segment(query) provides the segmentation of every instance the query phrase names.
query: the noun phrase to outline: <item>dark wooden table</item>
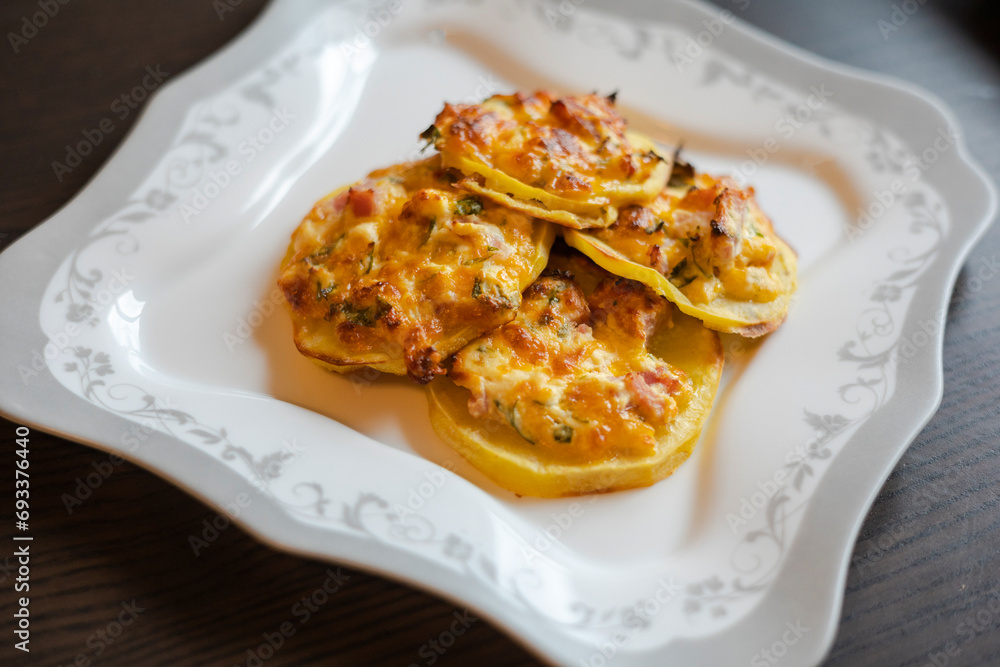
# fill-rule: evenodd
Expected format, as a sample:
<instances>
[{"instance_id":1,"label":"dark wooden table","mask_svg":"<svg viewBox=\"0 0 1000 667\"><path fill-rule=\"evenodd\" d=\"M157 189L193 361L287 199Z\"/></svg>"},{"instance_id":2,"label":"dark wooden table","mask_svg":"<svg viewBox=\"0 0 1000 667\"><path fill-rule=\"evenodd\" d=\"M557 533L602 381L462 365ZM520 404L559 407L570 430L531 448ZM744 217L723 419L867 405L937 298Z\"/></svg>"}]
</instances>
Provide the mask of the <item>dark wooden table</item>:
<instances>
[{"instance_id":1,"label":"dark wooden table","mask_svg":"<svg viewBox=\"0 0 1000 667\"><path fill-rule=\"evenodd\" d=\"M119 664L248 664L248 652L289 618L292 605L324 583L329 565L289 556L259 544L237 529L227 530L196 558L187 539L215 514L171 485L127 463L118 465L90 497L68 511L63 498L109 457L79 445L35 432L31 454L34 550L31 586L32 652L24 664ZM1000 252L1000 228L993 228L974 250L955 288L944 343L945 393L941 409L902 458L868 516L855 549L839 631L828 665L1000 665L1000 280L986 281L977 291L969 280L984 260L995 260ZM148 65L174 75L194 65L239 33L259 13L264 0L218 0L233 8L221 16L209 0L106 2L77 0L63 5L36 34L1 45L0 248L46 218L82 188L125 136L136 115L131 112L75 169L57 178L51 163L64 160L67 146L106 117L114 100L140 83ZM870 1L715 0L722 8L787 40L833 59L908 79L941 96L960 117L972 153L1000 181L1000 20L989 3L920 4L925 0ZM345 587L264 664L431 664L428 642L450 626L455 608L441 600L374 576L345 570ZM435 664L517 665L537 663L523 649L485 622L477 622ZM24 660L12 647L13 577L10 547L0 550L0 665ZM39 0L5 0L0 7L2 32L23 32L23 18L39 12ZM10 545L10 502L2 500L0 543ZM0 420L4 457L11 458L15 425ZM115 625L124 607L134 603L134 620L118 635ZM4 474L0 498L13 498L12 476Z\"/></svg>"}]
</instances>

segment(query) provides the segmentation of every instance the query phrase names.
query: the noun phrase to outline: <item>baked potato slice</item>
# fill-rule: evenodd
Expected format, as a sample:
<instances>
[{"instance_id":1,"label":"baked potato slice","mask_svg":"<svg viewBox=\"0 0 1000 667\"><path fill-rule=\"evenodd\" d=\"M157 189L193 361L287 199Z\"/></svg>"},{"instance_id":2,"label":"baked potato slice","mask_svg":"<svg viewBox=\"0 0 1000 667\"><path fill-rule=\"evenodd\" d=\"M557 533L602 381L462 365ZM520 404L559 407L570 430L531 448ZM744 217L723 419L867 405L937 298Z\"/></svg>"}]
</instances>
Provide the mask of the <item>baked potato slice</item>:
<instances>
[{"instance_id":1,"label":"baked potato slice","mask_svg":"<svg viewBox=\"0 0 1000 667\"><path fill-rule=\"evenodd\" d=\"M439 155L428 159L377 170L358 183L340 189L318 202L293 234L278 280L290 308L296 347L331 371L344 372L369 367L426 382L446 370L442 361L476 337L514 318L524 290L544 268L555 233L550 224L504 208L454 187L454 174L443 168Z\"/></svg>"},{"instance_id":2,"label":"baked potato slice","mask_svg":"<svg viewBox=\"0 0 1000 667\"><path fill-rule=\"evenodd\" d=\"M672 473L692 453L711 408L721 374L723 354L720 338L697 320L676 312L667 301L637 282L611 276L580 255L578 260L553 262L573 270L547 271L526 290L517 318L472 342L456 354L449 377L436 378L428 387L430 419L437 433L467 460L501 486L522 496L557 497L649 486Z\"/></svg>"},{"instance_id":3,"label":"baked potato slice","mask_svg":"<svg viewBox=\"0 0 1000 667\"><path fill-rule=\"evenodd\" d=\"M564 240L612 273L642 282L675 303L682 312L702 320L707 327L723 332L755 337L774 331L785 319L797 282L797 260L794 251L777 235L772 224L757 205L752 187L741 187L729 178L716 178L700 173L676 157L671 181L651 204L625 207L614 224L604 230L564 230Z\"/></svg>"},{"instance_id":4,"label":"baked potato slice","mask_svg":"<svg viewBox=\"0 0 1000 667\"><path fill-rule=\"evenodd\" d=\"M606 227L615 220L619 208L630 203L650 201L662 190L670 174L670 163L655 152L652 142L625 131L625 121L614 108L614 97L591 95L558 97L544 90L531 94L495 95L476 105L446 105L433 124L421 135L441 152L444 165L457 169L465 176L457 185L499 204L563 226L580 229Z\"/></svg>"}]
</instances>

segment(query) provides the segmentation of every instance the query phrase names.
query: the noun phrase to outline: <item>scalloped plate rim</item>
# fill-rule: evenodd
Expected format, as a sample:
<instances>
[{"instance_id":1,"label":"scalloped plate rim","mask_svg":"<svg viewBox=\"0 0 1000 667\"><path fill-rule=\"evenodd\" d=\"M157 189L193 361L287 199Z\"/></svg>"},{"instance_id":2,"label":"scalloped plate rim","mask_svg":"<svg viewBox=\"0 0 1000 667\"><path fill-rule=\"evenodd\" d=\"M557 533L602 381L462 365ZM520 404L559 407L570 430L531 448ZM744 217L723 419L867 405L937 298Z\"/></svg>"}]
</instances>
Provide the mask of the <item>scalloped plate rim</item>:
<instances>
[{"instance_id":1,"label":"scalloped plate rim","mask_svg":"<svg viewBox=\"0 0 1000 667\"><path fill-rule=\"evenodd\" d=\"M45 401L23 395L15 383L15 366L22 361L13 350L42 348L47 340L37 326L35 290L43 289L45 282L27 283L24 275L48 276L67 254L51 252L52 238L67 251L90 229L70 229L76 219L90 217L104 203L96 192L112 180L111 190L126 191L156 162L159 153L148 146L162 143L167 133L156 132L153 121L162 116L173 128L185 106L185 92L195 92L219 70L247 71L272 52L249 47L259 42L280 44L285 35L279 28L281 22L322 3L274 0L246 31L213 55L167 83L153 95L134 126L109 159L77 194L56 212L0 253L0 278L17 274L28 288L14 292L0 317L0 331L27 346L7 345L0 353L0 362L11 370L0 382L0 413L9 419L103 451L116 453L220 510L226 497L254 488L244 479L197 450L181 450L204 466L194 474L179 461L183 475L158 458L164 445L177 441L158 432L149 440L156 445L133 457L110 444L109 424L130 423L78 400L56 415L45 414ZM261 502L234 521L260 541L289 553L344 563L389 577L473 608L505 630L522 645L548 661L568 661L573 656L571 642L545 635L515 614L505 614L504 603L466 587L422 579L421 567L438 565L427 561L408 572L391 564L395 556L407 557L384 545L376 546L380 564L349 555L349 548L321 548L317 542L344 539L344 535L301 524L275 522L270 516L283 513L278 504L261 508ZM911 392L920 393L922 409L909 411L905 438L896 431L877 469L867 471L874 481L841 531L849 537L830 559L836 563L832 597L823 607L823 631L804 643L817 663L831 648L839 617L852 547L869 509L889 474L917 434L932 418L943 397L943 337L945 322L941 321L930 353L897 372L922 378L926 384L900 382L895 395L872 419L885 422ZM957 276L973 246L988 229L997 210L997 190L970 154L961 134L951 159L973 177L966 185L975 191L960 204L980 209L978 215L956 216L940 257L922 277L903 326L904 334L914 329L914 321L929 308L946 308ZM837 63L786 43L737 19L733 34L751 44L770 49L811 69L819 69L900 94L910 101L931 109L948 127L961 128L953 113L938 97L908 82ZM713 640L676 640L647 655L656 660L657 654L686 655L702 663L721 643ZM813 493L816 500L827 496L835 473L849 463L843 455L836 458ZM718 14L718 9L686 0L672 0L677 9L693 11L703 17ZM39 385L55 396L74 396L45 374ZM219 471L214 488L190 484L190 478L203 476L215 467ZM824 508L809 504L799 537L820 520L813 516ZM787 565L801 564L800 553L807 540L797 539L789 551ZM866 424L844 446L845 450L863 439L862 435L881 427L879 423ZM726 629L723 634L738 633L745 624L756 622L756 613ZM646 4L660 15L670 13L669 5ZM73 424L73 412L88 414L92 420ZM795 574L786 572L774 585L786 585ZM770 590L761 609L777 598ZM237 57L242 51L256 56L248 60ZM372 546L357 538L363 552ZM13 271L26 263L28 272ZM40 254L41 263L30 263ZM608 2L595 2L604 9Z\"/></svg>"}]
</instances>

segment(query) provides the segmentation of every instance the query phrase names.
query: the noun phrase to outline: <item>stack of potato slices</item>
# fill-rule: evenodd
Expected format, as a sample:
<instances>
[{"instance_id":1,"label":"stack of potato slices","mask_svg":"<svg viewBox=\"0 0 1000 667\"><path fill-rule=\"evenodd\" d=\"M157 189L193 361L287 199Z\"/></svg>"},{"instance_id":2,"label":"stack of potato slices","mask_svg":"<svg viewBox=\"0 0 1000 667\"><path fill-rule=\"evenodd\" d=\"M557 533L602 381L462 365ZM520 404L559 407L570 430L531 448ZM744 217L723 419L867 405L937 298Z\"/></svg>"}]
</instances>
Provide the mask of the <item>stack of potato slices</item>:
<instances>
[{"instance_id":1,"label":"stack of potato slices","mask_svg":"<svg viewBox=\"0 0 1000 667\"><path fill-rule=\"evenodd\" d=\"M663 157L650 140L628 131L611 95L558 96L542 91L530 94L496 95L475 105L447 105L422 137L439 152L427 159L381 169L319 201L293 234L278 280L291 310L296 347L325 367L343 373L368 366L427 384L432 425L445 441L498 484L520 495L552 497L647 486L668 475L690 455L712 406L724 361L718 331L756 337L774 330L784 320L796 282L796 257L756 205L752 188L697 172L677 156ZM553 245L558 229L568 244Z\"/></svg>"}]
</instances>

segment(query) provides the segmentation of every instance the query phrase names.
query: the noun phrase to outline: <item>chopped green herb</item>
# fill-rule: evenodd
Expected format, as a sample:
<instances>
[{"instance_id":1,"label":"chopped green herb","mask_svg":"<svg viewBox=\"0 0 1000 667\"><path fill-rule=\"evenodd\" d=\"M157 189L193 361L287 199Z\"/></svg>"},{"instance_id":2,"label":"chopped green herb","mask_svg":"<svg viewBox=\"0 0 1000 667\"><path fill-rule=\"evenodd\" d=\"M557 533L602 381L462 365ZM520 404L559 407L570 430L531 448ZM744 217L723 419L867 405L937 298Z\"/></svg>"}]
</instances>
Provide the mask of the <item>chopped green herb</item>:
<instances>
[{"instance_id":1,"label":"chopped green herb","mask_svg":"<svg viewBox=\"0 0 1000 667\"><path fill-rule=\"evenodd\" d=\"M389 303L380 298L377 298L376 304L360 309L347 302L343 303L340 308L347 320L352 323L367 327L373 327L377 321L386 315L393 308Z\"/></svg>"},{"instance_id":2,"label":"chopped green herb","mask_svg":"<svg viewBox=\"0 0 1000 667\"><path fill-rule=\"evenodd\" d=\"M324 288L321 282L317 280L317 287L316 300L328 300L328 296L335 289L335 285L336 284L332 283L328 286Z\"/></svg>"},{"instance_id":3,"label":"chopped green herb","mask_svg":"<svg viewBox=\"0 0 1000 667\"><path fill-rule=\"evenodd\" d=\"M678 264L674 266L670 273L669 278L670 282L679 288L683 288L695 280L696 276L693 274L685 278L684 275L688 268L687 258L681 260ZM695 265L700 269L700 265L699 267L696 262Z\"/></svg>"},{"instance_id":4,"label":"chopped green herb","mask_svg":"<svg viewBox=\"0 0 1000 667\"><path fill-rule=\"evenodd\" d=\"M418 136L423 139L427 142L421 149L422 152L433 145L443 136L437 126L432 124Z\"/></svg>"},{"instance_id":5,"label":"chopped green herb","mask_svg":"<svg viewBox=\"0 0 1000 667\"><path fill-rule=\"evenodd\" d=\"M663 220L658 220L656 224L651 225L643 230L647 235L651 235L660 231L663 227L665 223Z\"/></svg>"},{"instance_id":6,"label":"chopped green herb","mask_svg":"<svg viewBox=\"0 0 1000 667\"><path fill-rule=\"evenodd\" d=\"M482 212L483 208L482 201L477 197L466 197L456 202L455 209L455 213L458 215L477 215Z\"/></svg>"},{"instance_id":7,"label":"chopped green herb","mask_svg":"<svg viewBox=\"0 0 1000 667\"><path fill-rule=\"evenodd\" d=\"M496 253L500 248L492 246L487 246L487 251L491 254L481 257L477 257L462 261L464 266L470 266L484 261L491 258L494 253Z\"/></svg>"},{"instance_id":8,"label":"chopped green herb","mask_svg":"<svg viewBox=\"0 0 1000 667\"><path fill-rule=\"evenodd\" d=\"M553 431L553 437L556 442L563 443L568 443L572 441L574 431L573 428L565 424L558 424Z\"/></svg>"},{"instance_id":9,"label":"chopped green herb","mask_svg":"<svg viewBox=\"0 0 1000 667\"><path fill-rule=\"evenodd\" d=\"M668 187L678 188L693 184L695 173L693 166L680 158L681 147L679 146L674 154L672 170L670 178L668 182Z\"/></svg>"},{"instance_id":10,"label":"chopped green herb","mask_svg":"<svg viewBox=\"0 0 1000 667\"><path fill-rule=\"evenodd\" d=\"M374 244L371 244L367 258L366 257L367 265L364 274L366 275L371 272L373 267L374 257Z\"/></svg>"},{"instance_id":11,"label":"chopped green herb","mask_svg":"<svg viewBox=\"0 0 1000 667\"><path fill-rule=\"evenodd\" d=\"M518 416L516 410L516 402L507 410L497 399L494 402L497 409L505 418L511 427L525 440L531 444L536 444L536 441L532 439L520 429Z\"/></svg>"},{"instance_id":12,"label":"chopped green herb","mask_svg":"<svg viewBox=\"0 0 1000 667\"><path fill-rule=\"evenodd\" d=\"M503 293L498 287L494 285L495 292L491 293L487 292L484 288L483 282L482 282L479 277L475 278L471 294L473 298L490 304L495 307L507 309L516 307L519 304Z\"/></svg>"},{"instance_id":13,"label":"chopped green herb","mask_svg":"<svg viewBox=\"0 0 1000 667\"><path fill-rule=\"evenodd\" d=\"M315 264L318 262L315 260L320 260L328 256L332 249L331 246L324 246L318 251L303 258L302 261L311 264Z\"/></svg>"},{"instance_id":14,"label":"chopped green herb","mask_svg":"<svg viewBox=\"0 0 1000 667\"><path fill-rule=\"evenodd\" d=\"M707 277L711 277L701 266L694 258L692 254L692 261L694 264L702 274L703 276Z\"/></svg>"},{"instance_id":15,"label":"chopped green herb","mask_svg":"<svg viewBox=\"0 0 1000 667\"><path fill-rule=\"evenodd\" d=\"M432 235L436 225L436 217L430 218L428 229L426 236L422 243L420 244L421 246L427 243Z\"/></svg>"}]
</instances>

